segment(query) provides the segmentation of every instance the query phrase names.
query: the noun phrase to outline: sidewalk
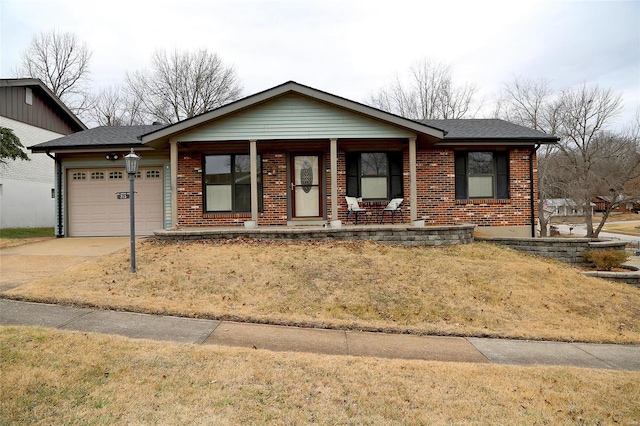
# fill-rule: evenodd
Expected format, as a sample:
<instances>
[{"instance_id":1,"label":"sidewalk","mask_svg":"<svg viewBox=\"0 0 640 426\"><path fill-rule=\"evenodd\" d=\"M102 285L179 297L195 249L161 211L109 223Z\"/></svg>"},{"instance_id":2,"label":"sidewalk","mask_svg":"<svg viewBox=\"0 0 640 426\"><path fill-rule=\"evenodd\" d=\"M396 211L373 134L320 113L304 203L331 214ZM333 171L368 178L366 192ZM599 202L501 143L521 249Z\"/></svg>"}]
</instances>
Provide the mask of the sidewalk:
<instances>
[{"instance_id":1,"label":"sidewalk","mask_svg":"<svg viewBox=\"0 0 640 426\"><path fill-rule=\"evenodd\" d=\"M208 344L245 347L278 351L310 352L319 354L360 356L457 362L490 363L516 365L564 365L588 368L640 371L640 345L593 344L477 338L422 336L316 329L161 316L22 302L0 299L0 325L28 325L50 327L60 329L121 335L126 337L183 343Z\"/></svg>"}]
</instances>

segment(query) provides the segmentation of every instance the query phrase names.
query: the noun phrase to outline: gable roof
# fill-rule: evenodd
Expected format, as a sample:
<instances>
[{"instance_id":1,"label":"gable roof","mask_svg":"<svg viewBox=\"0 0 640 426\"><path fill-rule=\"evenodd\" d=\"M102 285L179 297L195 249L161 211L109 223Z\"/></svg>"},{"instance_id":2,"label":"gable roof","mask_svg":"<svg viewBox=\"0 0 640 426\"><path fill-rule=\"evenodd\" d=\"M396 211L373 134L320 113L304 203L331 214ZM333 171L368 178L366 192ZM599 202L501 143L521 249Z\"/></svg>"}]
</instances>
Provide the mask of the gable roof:
<instances>
[{"instance_id":1,"label":"gable roof","mask_svg":"<svg viewBox=\"0 0 640 426\"><path fill-rule=\"evenodd\" d=\"M164 125L136 125L134 126L106 126L98 127L86 130L29 147L32 152L98 149L103 148L126 148L139 146L143 146L143 143L138 136L164 127Z\"/></svg>"},{"instance_id":2,"label":"gable roof","mask_svg":"<svg viewBox=\"0 0 640 426\"><path fill-rule=\"evenodd\" d=\"M78 131L87 129L87 126L61 101L40 79L32 78L18 78L14 79L0 79L0 87L27 87L40 92L43 96L71 125L73 127Z\"/></svg>"},{"instance_id":3,"label":"gable roof","mask_svg":"<svg viewBox=\"0 0 640 426\"><path fill-rule=\"evenodd\" d=\"M29 147L33 152L87 150L95 150L108 148L145 147L159 148L166 144L171 136L188 131L196 127L273 100L290 93L296 93L336 107L393 125L414 131L419 135L426 135L438 145L524 145L557 143L557 137L499 119L457 119L435 120L411 120L290 81L281 85L242 99L213 110L174 124L166 125L105 126L87 130Z\"/></svg>"},{"instance_id":4,"label":"gable roof","mask_svg":"<svg viewBox=\"0 0 640 426\"><path fill-rule=\"evenodd\" d=\"M308 97L330 105L396 126L414 131L419 134L438 139L442 139L444 135L442 129L423 123L408 119L353 101L297 83L292 80L283 84L247 97L191 118L167 126L162 129L141 136L142 141L153 146L159 146L166 143L171 136L204 124L272 100L287 94L293 93Z\"/></svg>"},{"instance_id":5,"label":"gable roof","mask_svg":"<svg viewBox=\"0 0 640 426\"><path fill-rule=\"evenodd\" d=\"M436 120L419 120L425 124L443 129L447 132L444 138L444 142L468 141L499 141L501 140L543 143L556 143L559 139L555 136L499 119L444 119Z\"/></svg>"}]
</instances>

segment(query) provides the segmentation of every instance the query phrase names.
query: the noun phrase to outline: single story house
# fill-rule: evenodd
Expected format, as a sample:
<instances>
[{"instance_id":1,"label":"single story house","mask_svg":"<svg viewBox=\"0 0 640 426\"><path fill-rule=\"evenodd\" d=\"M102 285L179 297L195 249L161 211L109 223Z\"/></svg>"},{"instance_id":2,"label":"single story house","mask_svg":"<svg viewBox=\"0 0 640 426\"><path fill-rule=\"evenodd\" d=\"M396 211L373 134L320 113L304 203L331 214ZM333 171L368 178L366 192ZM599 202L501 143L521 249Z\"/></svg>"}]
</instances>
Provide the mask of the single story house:
<instances>
[{"instance_id":1,"label":"single story house","mask_svg":"<svg viewBox=\"0 0 640 426\"><path fill-rule=\"evenodd\" d=\"M38 79L28 78L0 79L0 127L11 129L23 146L27 147L87 129L84 123ZM29 154L30 161L3 159L4 163L0 165L0 228L14 228L53 227L55 207L54 161L44 153Z\"/></svg>"},{"instance_id":2,"label":"single story house","mask_svg":"<svg viewBox=\"0 0 640 426\"><path fill-rule=\"evenodd\" d=\"M545 211L549 212L551 217L584 216L584 210L582 205L578 205L573 199L561 198L555 199L545 199L543 204ZM591 215L593 215L595 204L590 202Z\"/></svg>"},{"instance_id":3,"label":"single story house","mask_svg":"<svg viewBox=\"0 0 640 426\"><path fill-rule=\"evenodd\" d=\"M620 213L640 213L640 200L627 197L623 195L619 195L617 199L617 205L610 210ZM610 196L598 196L593 199L593 201L595 204L595 211L599 212L603 212L609 208L612 204L612 200Z\"/></svg>"},{"instance_id":4,"label":"single story house","mask_svg":"<svg viewBox=\"0 0 640 426\"><path fill-rule=\"evenodd\" d=\"M331 220L348 220L347 195L362 199L361 206L376 217L390 199L405 199L394 221L408 223L424 220L426 225L451 225L473 223L488 235L531 236L536 219L536 149L542 144L557 143L557 137L496 119L442 120L411 120L294 82L288 82L172 125L112 127L96 128L30 147L34 151L55 155L59 179L57 195L62 198L58 219L63 236L129 235L129 202L117 199L115 193L129 191L123 158L132 148L142 157L136 187L136 231L141 235L152 234L154 230L194 227L236 226L252 220L259 226L319 225Z\"/></svg>"}]
</instances>

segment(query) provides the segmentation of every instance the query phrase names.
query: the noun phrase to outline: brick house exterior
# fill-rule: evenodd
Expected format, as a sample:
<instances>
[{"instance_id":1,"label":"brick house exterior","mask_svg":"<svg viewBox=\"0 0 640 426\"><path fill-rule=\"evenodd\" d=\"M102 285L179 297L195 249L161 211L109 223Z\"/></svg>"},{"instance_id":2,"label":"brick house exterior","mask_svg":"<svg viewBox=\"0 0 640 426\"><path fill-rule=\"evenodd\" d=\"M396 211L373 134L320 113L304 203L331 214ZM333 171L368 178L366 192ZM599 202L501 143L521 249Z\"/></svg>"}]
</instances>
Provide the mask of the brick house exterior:
<instances>
[{"instance_id":1,"label":"brick house exterior","mask_svg":"<svg viewBox=\"0 0 640 426\"><path fill-rule=\"evenodd\" d=\"M426 225L452 225L473 223L489 235L529 236L536 218L534 206L537 176L535 151L540 144L557 142L557 138L500 120L410 120L293 82L289 82L179 123L142 129L137 138L123 137L124 130L113 129L108 140L103 130L99 142L92 142L92 130L33 148L58 152L69 170L90 165L91 159L73 152L77 147L102 146L105 152L125 153L131 147L142 153L143 160L163 165L165 186L162 209L165 229L197 227L238 226L253 220L259 226L319 225L334 220L351 223L344 196L361 197L361 206L368 210L370 222L382 219L380 212L391 198L404 198L401 210L394 220L406 223L424 220ZM383 223L390 223L391 217L387 214Z\"/></svg>"}]
</instances>

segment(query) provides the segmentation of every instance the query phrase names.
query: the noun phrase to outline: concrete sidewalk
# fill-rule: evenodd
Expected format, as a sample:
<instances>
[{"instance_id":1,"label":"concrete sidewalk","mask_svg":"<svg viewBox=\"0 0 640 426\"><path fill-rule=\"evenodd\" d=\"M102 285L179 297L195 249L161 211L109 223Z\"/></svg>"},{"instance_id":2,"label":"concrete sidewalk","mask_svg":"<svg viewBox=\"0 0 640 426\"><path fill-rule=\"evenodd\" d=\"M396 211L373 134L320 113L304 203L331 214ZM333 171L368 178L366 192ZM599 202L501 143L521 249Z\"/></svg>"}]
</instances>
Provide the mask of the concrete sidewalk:
<instances>
[{"instance_id":1,"label":"concrete sidewalk","mask_svg":"<svg viewBox=\"0 0 640 426\"><path fill-rule=\"evenodd\" d=\"M404 335L304 328L183 318L99 310L23 302L0 299L0 325L28 325L50 327L60 329L121 335L127 337L186 343L247 347L277 351L290 351L326 354L459 362L488 363L519 365L564 365L591 368L640 371L640 345L587 344L581 343L541 342L499 339Z\"/></svg>"}]
</instances>

